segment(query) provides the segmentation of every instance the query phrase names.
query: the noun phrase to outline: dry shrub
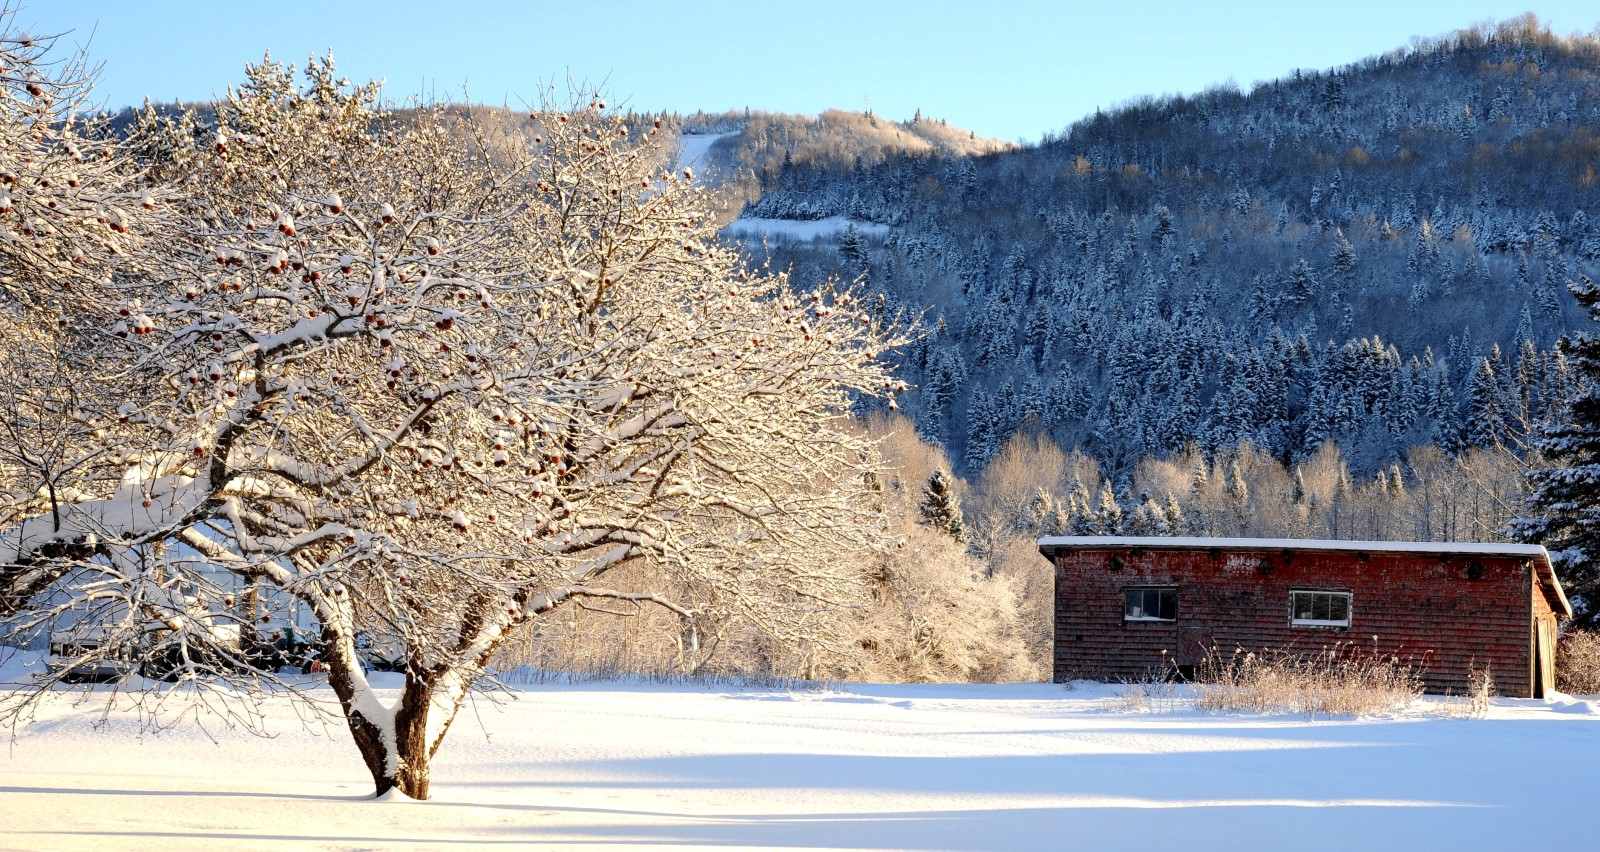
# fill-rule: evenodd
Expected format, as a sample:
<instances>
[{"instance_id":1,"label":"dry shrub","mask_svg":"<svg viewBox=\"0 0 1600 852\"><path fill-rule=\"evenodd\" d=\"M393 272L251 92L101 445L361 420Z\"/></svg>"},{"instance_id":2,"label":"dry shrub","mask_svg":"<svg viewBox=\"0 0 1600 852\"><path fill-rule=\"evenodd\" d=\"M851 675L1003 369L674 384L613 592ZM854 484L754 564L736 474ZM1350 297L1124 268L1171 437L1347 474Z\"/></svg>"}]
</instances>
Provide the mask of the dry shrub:
<instances>
[{"instance_id":1,"label":"dry shrub","mask_svg":"<svg viewBox=\"0 0 1600 852\"><path fill-rule=\"evenodd\" d=\"M1467 664L1467 695L1456 695L1448 691L1434 704L1434 711L1447 719L1481 719L1489 714L1499 689L1494 683L1494 668L1489 665L1478 666L1475 660Z\"/></svg>"},{"instance_id":2,"label":"dry shrub","mask_svg":"<svg viewBox=\"0 0 1600 852\"><path fill-rule=\"evenodd\" d=\"M829 606L815 606L806 615L809 641L785 641L779 628L736 606L738 600L711 588L663 585L645 563L613 570L613 585L624 590L658 592L696 614L691 624L663 608L620 605L565 608L533 619L503 647L493 664L501 672L519 671L518 679L553 677L604 678L633 675L655 678L698 678L708 682L780 679L887 682L1008 682L1044 679L1048 671L1053 575L1031 535L1003 538L1003 555L986 562L972 555L964 542L922 524L917 507L931 471L950 467L942 449L922 442L907 418L876 418L866 425L888 464L878 492L887 522L899 531L900 547L885 554L864 552L854 557L859 583L840 590Z\"/></svg>"},{"instance_id":3,"label":"dry shrub","mask_svg":"<svg viewBox=\"0 0 1600 852\"><path fill-rule=\"evenodd\" d=\"M1600 694L1600 633L1587 630L1570 630L1560 636L1556 658L1556 685L1558 690L1564 693L1576 695Z\"/></svg>"},{"instance_id":4,"label":"dry shrub","mask_svg":"<svg viewBox=\"0 0 1600 852\"><path fill-rule=\"evenodd\" d=\"M1352 646L1340 644L1315 653L1298 653L1285 649L1249 653L1237 648L1233 654L1224 655L1213 649L1197 671L1195 706L1209 712L1306 713L1313 715L1366 715L1394 711L1408 706L1423 695L1423 682L1416 668L1397 657L1362 653Z\"/></svg>"},{"instance_id":5,"label":"dry shrub","mask_svg":"<svg viewBox=\"0 0 1600 852\"><path fill-rule=\"evenodd\" d=\"M1471 717L1480 718L1486 716L1492 700L1497 691L1491 668L1487 663L1480 669L1475 663L1469 666L1469 706Z\"/></svg>"},{"instance_id":6,"label":"dry shrub","mask_svg":"<svg viewBox=\"0 0 1600 852\"><path fill-rule=\"evenodd\" d=\"M1113 706L1125 712L1150 713L1173 709L1176 702L1176 686L1179 680L1176 668L1169 664L1161 668L1147 671L1142 677L1121 679L1122 688Z\"/></svg>"},{"instance_id":7,"label":"dry shrub","mask_svg":"<svg viewBox=\"0 0 1600 852\"><path fill-rule=\"evenodd\" d=\"M531 619L502 645L491 666L500 673L520 672L516 677L525 683L548 677L573 677L579 680L636 676L650 679L701 678L710 684L725 679L839 679L835 655L808 643L782 643L735 610L687 586L652 581L647 564L617 568L614 586L629 591L655 591L697 613L692 623L663 608L651 605L569 606ZM815 612L815 623L836 633L846 632L859 608Z\"/></svg>"},{"instance_id":8,"label":"dry shrub","mask_svg":"<svg viewBox=\"0 0 1600 852\"><path fill-rule=\"evenodd\" d=\"M1491 666L1487 664L1480 666L1473 660L1468 667L1468 688L1464 696L1457 696L1448 692L1439 698L1434 705L1435 712L1440 716L1448 718L1477 719L1486 717L1494 698L1498 693Z\"/></svg>"}]
</instances>

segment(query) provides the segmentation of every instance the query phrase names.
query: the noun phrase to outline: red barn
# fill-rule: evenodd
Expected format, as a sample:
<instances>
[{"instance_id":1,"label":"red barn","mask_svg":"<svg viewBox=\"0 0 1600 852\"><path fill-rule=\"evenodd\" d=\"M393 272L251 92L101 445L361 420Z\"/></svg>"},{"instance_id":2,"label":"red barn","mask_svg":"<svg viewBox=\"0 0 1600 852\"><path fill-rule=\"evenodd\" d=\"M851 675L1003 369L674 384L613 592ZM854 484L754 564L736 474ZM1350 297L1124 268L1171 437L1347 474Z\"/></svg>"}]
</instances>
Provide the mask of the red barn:
<instances>
[{"instance_id":1,"label":"red barn","mask_svg":"<svg viewBox=\"0 0 1600 852\"><path fill-rule=\"evenodd\" d=\"M1469 667L1489 668L1501 694L1538 698L1553 689L1557 620L1573 614L1543 547L1529 545L1139 537L1047 537L1039 540L1040 552L1055 564L1054 680L1137 678L1175 664L1187 674L1213 645L1223 651L1286 648L1316 651L1339 643L1400 657L1421 667L1427 691L1464 693L1469 687Z\"/></svg>"}]
</instances>

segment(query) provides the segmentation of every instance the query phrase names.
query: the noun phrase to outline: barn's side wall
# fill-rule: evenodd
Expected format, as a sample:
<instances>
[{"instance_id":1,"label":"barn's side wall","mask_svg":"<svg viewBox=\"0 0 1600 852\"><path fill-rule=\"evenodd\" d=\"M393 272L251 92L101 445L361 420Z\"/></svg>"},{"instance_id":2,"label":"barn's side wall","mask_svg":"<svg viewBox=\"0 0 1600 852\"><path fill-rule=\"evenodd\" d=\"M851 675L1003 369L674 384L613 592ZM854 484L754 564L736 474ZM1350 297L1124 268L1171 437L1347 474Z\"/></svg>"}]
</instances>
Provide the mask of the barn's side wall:
<instances>
[{"instance_id":1,"label":"barn's side wall","mask_svg":"<svg viewBox=\"0 0 1600 852\"><path fill-rule=\"evenodd\" d=\"M1532 687L1531 619L1543 596L1529 593L1535 581L1521 557L1299 551L1104 549L1057 553L1054 680L1140 678L1173 665L1196 665L1209 645L1226 653L1286 647L1314 651L1340 643L1364 653L1394 654L1421 667L1428 692L1466 692L1470 666L1490 666L1501 694L1530 696ZM1352 592L1350 627L1290 626L1290 591L1308 589ZM1131 586L1176 586L1179 590L1176 622L1123 621L1123 591Z\"/></svg>"},{"instance_id":2,"label":"barn's side wall","mask_svg":"<svg viewBox=\"0 0 1600 852\"><path fill-rule=\"evenodd\" d=\"M1560 616L1552 606L1550 600L1550 591L1548 583L1544 581L1534 572L1530 572L1529 580L1532 587L1531 604L1531 615L1534 620L1545 620L1556 621Z\"/></svg>"}]
</instances>

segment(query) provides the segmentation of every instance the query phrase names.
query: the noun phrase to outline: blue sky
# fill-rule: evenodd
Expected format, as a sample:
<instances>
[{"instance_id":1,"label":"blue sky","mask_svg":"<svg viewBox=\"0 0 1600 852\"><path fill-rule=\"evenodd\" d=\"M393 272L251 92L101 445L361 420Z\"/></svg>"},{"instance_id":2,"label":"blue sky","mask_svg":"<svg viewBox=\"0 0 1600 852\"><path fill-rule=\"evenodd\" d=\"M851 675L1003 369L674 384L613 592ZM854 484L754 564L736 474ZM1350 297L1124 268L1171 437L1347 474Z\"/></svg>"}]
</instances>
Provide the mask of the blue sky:
<instances>
[{"instance_id":1,"label":"blue sky","mask_svg":"<svg viewBox=\"0 0 1600 852\"><path fill-rule=\"evenodd\" d=\"M836 2L573 0L527 2L302 0L182 2L171 0L31 0L15 21L39 35L69 31L65 45L82 44L103 67L97 98L111 108L153 100L205 100L241 79L243 66L267 52L296 63L332 48L342 70L353 79L385 78L387 97L399 100L421 93L491 103L534 101L540 82L605 81L612 97L642 110L711 111L747 107L812 115L826 108L869 109L887 118L906 119L916 110L996 138L1033 141L1091 112L1144 94L1191 93L1231 79L1242 87L1302 68L1327 68L1406 45L1413 36L1435 36L1487 19L1504 20L1531 10L1560 33L1592 33L1600 22L1600 3L1555 0L1530 7L1529 0L1343 0L1317 3L1192 0L1185 2Z\"/></svg>"}]
</instances>

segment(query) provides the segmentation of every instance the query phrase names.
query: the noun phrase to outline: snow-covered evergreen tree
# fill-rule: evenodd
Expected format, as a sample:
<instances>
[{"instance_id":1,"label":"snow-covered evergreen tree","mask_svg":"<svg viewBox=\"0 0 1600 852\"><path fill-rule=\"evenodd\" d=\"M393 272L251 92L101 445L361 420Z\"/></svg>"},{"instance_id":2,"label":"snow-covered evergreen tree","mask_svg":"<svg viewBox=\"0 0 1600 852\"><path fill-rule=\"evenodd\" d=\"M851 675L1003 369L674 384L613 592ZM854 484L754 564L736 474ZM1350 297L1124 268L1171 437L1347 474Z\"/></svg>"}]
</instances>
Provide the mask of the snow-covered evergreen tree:
<instances>
[{"instance_id":1,"label":"snow-covered evergreen tree","mask_svg":"<svg viewBox=\"0 0 1600 852\"><path fill-rule=\"evenodd\" d=\"M999 417L994 398L986 390L975 391L968 409L968 433L965 459L969 469L980 470L999 451L1001 441Z\"/></svg>"},{"instance_id":2,"label":"snow-covered evergreen tree","mask_svg":"<svg viewBox=\"0 0 1600 852\"><path fill-rule=\"evenodd\" d=\"M959 499L954 490L954 479L944 470L936 469L930 476L924 488L923 495L917 506L923 524L940 531L963 543L966 535Z\"/></svg>"},{"instance_id":3,"label":"snow-covered evergreen tree","mask_svg":"<svg viewBox=\"0 0 1600 852\"><path fill-rule=\"evenodd\" d=\"M1093 512L1098 524L1098 533L1105 535L1120 535L1124 533L1124 515L1121 507L1116 499L1109 482L1103 482L1097 497Z\"/></svg>"},{"instance_id":4,"label":"snow-covered evergreen tree","mask_svg":"<svg viewBox=\"0 0 1600 852\"><path fill-rule=\"evenodd\" d=\"M1468 383L1463 408L1464 433L1462 438L1467 444L1486 448L1503 446L1509 438L1509 432L1501 384L1490 358L1479 358Z\"/></svg>"},{"instance_id":5,"label":"snow-covered evergreen tree","mask_svg":"<svg viewBox=\"0 0 1600 852\"><path fill-rule=\"evenodd\" d=\"M1590 626L1600 619L1600 513L1600 336L1587 331L1565 338L1560 348L1571 371L1586 380L1586 386L1564 409L1565 416L1555 417L1543 428L1533 444L1539 461L1529 472L1530 490L1522 516L1508 525L1507 534L1518 540L1542 544L1550 551L1553 565L1573 601L1576 620ZM1571 290L1596 321L1600 321L1600 288L1585 276Z\"/></svg>"}]
</instances>

